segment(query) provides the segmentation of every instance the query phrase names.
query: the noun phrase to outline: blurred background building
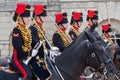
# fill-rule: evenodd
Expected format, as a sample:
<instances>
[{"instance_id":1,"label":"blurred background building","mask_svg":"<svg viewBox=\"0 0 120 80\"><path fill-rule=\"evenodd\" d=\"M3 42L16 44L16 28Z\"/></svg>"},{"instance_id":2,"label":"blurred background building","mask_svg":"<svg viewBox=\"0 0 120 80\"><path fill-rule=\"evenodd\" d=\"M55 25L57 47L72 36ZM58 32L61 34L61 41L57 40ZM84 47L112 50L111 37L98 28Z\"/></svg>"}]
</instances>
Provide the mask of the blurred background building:
<instances>
[{"instance_id":1,"label":"blurred background building","mask_svg":"<svg viewBox=\"0 0 120 80\"><path fill-rule=\"evenodd\" d=\"M86 24L86 20L87 10L90 9L97 9L99 12L99 32L101 35L101 25L105 23L110 23L112 26L114 32L113 33L115 34L119 34L120 32L119 25L120 27L120 0L0 0L0 56L9 56L11 52L10 51L9 41L10 39L10 34L14 26L14 22L12 21L12 17L15 10L15 5L16 7L17 2L21 2L28 3L33 6L31 7L33 8L34 3L43 3L47 5L48 9L48 16L46 22L45 27L49 41L51 41L52 35L56 28L55 23L55 16L54 18L55 13L60 12L67 12L69 20L70 20L72 12L75 11L79 11L83 12L83 16L84 22L81 28L81 30L84 30L85 27L87 23ZM32 11L31 12L32 14Z\"/></svg>"}]
</instances>

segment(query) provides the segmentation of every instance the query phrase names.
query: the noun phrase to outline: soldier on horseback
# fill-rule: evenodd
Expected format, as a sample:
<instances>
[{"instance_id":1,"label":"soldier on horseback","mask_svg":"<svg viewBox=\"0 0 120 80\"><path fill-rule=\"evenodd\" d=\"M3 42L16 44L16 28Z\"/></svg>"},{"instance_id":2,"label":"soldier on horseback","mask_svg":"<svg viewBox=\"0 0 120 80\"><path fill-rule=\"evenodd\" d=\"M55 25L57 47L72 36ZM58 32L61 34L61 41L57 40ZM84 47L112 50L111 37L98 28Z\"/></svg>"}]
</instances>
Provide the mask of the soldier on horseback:
<instances>
[{"instance_id":1,"label":"soldier on horseback","mask_svg":"<svg viewBox=\"0 0 120 80\"><path fill-rule=\"evenodd\" d=\"M88 24L87 23L87 28L95 26L97 27L98 25L98 11L96 10L88 10L87 18ZM97 31L97 28L96 29Z\"/></svg>"},{"instance_id":2,"label":"soldier on horseback","mask_svg":"<svg viewBox=\"0 0 120 80\"><path fill-rule=\"evenodd\" d=\"M88 10L87 15L87 17L86 21L87 19L87 24L86 29L89 28L94 28L95 26L95 34L99 34L97 33L98 21L98 11L96 10ZM84 72L84 75L90 75L90 73L91 73L95 70L92 70L92 68L87 67Z\"/></svg>"},{"instance_id":3,"label":"soldier on horseback","mask_svg":"<svg viewBox=\"0 0 120 80\"><path fill-rule=\"evenodd\" d=\"M111 38L112 34L112 31L111 24L103 24L102 27L102 37L104 40L104 41L106 44L110 49L113 55L114 57L116 52L117 54L119 50L119 45L114 43Z\"/></svg>"},{"instance_id":4,"label":"soldier on horseback","mask_svg":"<svg viewBox=\"0 0 120 80\"><path fill-rule=\"evenodd\" d=\"M55 15L56 19L56 21L58 28L54 34L53 35L52 39L53 45L59 48L60 52L61 52L71 43L71 39L69 35L68 35L66 31L68 27L68 23L67 14L66 12L62 13L58 13Z\"/></svg>"},{"instance_id":5,"label":"soldier on horseback","mask_svg":"<svg viewBox=\"0 0 120 80\"><path fill-rule=\"evenodd\" d=\"M69 32L69 34L72 40L74 40L79 34L80 36L80 32L79 28L81 27L83 20L83 16L82 12L72 12L71 23L70 23L72 26Z\"/></svg>"},{"instance_id":6,"label":"soldier on horseback","mask_svg":"<svg viewBox=\"0 0 120 80\"><path fill-rule=\"evenodd\" d=\"M113 41L111 39L112 33L111 24L103 24L102 27L102 32L103 36L102 36L104 40L107 44L109 46L113 44Z\"/></svg>"},{"instance_id":7,"label":"soldier on horseback","mask_svg":"<svg viewBox=\"0 0 120 80\"><path fill-rule=\"evenodd\" d=\"M47 15L47 11L46 10L47 6L43 4L36 4L34 5L33 16L32 15L34 24L30 26L32 37L32 48L34 48L36 43L39 43L37 42L42 41L43 43L41 47L40 47L36 56L32 58L32 60L30 62L31 67L34 72L39 78L41 80L45 80L50 78L51 76L51 74L47 67L46 60L46 55L45 51L44 51L47 46L47 49L50 49L50 46L46 44L48 43L45 42L46 33L45 30L43 26L43 24L45 21Z\"/></svg>"},{"instance_id":8,"label":"soldier on horseback","mask_svg":"<svg viewBox=\"0 0 120 80\"><path fill-rule=\"evenodd\" d=\"M12 39L13 51L12 60L11 58L11 63L14 67L19 73L21 76L22 77L18 79L20 80L31 80L32 78L32 73L28 65L27 65L23 62L26 58L27 59L28 56L30 56L30 52L31 48L32 38L30 29L28 27L29 20L30 14L30 5L22 3L18 3L14 14L13 19L14 22L18 22L16 28L15 26L12 32Z\"/></svg>"}]
</instances>

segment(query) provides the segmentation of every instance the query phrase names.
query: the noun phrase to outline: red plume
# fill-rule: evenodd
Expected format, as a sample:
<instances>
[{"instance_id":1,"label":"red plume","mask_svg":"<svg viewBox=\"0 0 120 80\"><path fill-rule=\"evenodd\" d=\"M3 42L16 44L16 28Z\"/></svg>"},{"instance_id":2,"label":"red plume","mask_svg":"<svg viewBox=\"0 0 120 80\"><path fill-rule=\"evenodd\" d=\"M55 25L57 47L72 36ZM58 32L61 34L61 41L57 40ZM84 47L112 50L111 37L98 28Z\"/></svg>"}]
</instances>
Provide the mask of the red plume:
<instances>
[{"instance_id":1,"label":"red plume","mask_svg":"<svg viewBox=\"0 0 120 80\"><path fill-rule=\"evenodd\" d=\"M35 14L38 15L42 13L44 9L44 4L35 4L34 9Z\"/></svg>"},{"instance_id":2,"label":"red plume","mask_svg":"<svg viewBox=\"0 0 120 80\"><path fill-rule=\"evenodd\" d=\"M75 20L79 20L81 16L81 13L79 12L74 12L73 15L73 19Z\"/></svg>"},{"instance_id":3,"label":"red plume","mask_svg":"<svg viewBox=\"0 0 120 80\"><path fill-rule=\"evenodd\" d=\"M26 4L20 3L17 4L16 12L19 16L20 15L24 13L26 9Z\"/></svg>"},{"instance_id":4,"label":"red plume","mask_svg":"<svg viewBox=\"0 0 120 80\"><path fill-rule=\"evenodd\" d=\"M56 21L57 23L62 22L63 18L62 13L59 13L55 15L56 17Z\"/></svg>"},{"instance_id":5,"label":"red plume","mask_svg":"<svg viewBox=\"0 0 120 80\"><path fill-rule=\"evenodd\" d=\"M88 13L88 17L91 18L95 15L95 10L89 10Z\"/></svg>"},{"instance_id":6,"label":"red plume","mask_svg":"<svg viewBox=\"0 0 120 80\"><path fill-rule=\"evenodd\" d=\"M103 26L102 24L102 28L104 31L108 31L109 27L108 24L104 24Z\"/></svg>"}]
</instances>

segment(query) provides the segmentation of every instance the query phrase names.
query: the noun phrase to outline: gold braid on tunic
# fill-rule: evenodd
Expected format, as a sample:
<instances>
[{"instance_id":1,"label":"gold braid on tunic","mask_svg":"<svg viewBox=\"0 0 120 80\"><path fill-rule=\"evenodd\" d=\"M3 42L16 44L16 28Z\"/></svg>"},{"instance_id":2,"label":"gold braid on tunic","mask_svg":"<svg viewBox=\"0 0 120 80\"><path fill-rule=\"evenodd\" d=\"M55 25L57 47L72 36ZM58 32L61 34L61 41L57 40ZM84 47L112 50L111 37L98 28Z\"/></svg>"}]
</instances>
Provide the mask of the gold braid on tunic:
<instances>
[{"instance_id":1,"label":"gold braid on tunic","mask_svg":"<svg viewBox=\"0 0 120 80\"><path fill-rule=\"evenodd\" d=\"M105 39L111 44L113 44L113 42L110 38L106 38L105 36Z\"/></svg>"},{"instance_id":2,"label":"gold braid on tunic","mask_svg":"<svg viewBox=\"0 0 120 80\"><path fill-rule=\"evenodd\" d=\"M34 27L37 29L37 33L40 40L44 40L44 38L42 34L43 33L45 36L46 33L44 27L40 26L38 26L34 25ZM41 31L42 31L42 32L41 32Z\"/></svg>"},{"instance_id":3,"label":"gold braid on tunic","mask_svg":"<svg viewBox=\"0 0 120 80\"><path fill-rule=\"evenodd\" d=\"M24 42L24 45L22 47L23 51L26 52L30 52L32 40L31 31L30 29L23 26L18 26L18 28L21 32L22 37Z\"/></svg>"},{"instance_id":4,"label":"gold braid on tunic","mask_svg":"<svg viewBox=\"0 0 120 80\"><path fill-rule=\"evenodd\" d=\"M43 41L43 46L44 50L46 49L45 45L46 45L44 37L46 34L45 30L43 26L39 26L35 25L33 26L37 29L37 33L40 40ZM47 65L46 61L46 57L45 50L43 54L44 56L44 58L39 58L39 56L36 56L36 58L38 61L39 65L41 63L44 65L41 67L46 67L48 71L50 74L50 76L45 80L48 80L52 75L52 74L48 68ZM44 36L42 34L43 32ZM41 31L42 31L42 32L41 33ZM37 58L38 58L39 59L37 59Z\"/></svg>"},{"instance_id":5,"label":"gold braid on tunic","mask_svg":"<svg viewBox=\"0 0 120 80\"><path fill-rule=\"evenodd\" d=\"M70 30L71 31L75 32L75 33L78 37L80 34L80 30L79 29L77 30L72 27Z\"/></svg>"},{"instance_id":6,"label":"gold braid on tunic","mask_svg":"<svg viewBox=\"0 0 120 80\"><path fill-rule=\"evenodd\" d=\"M62 32L60 30L57 30L56 33L58 33L60 36L65 46L68 46L70 44L70 42L72 42L72 40L71 40L70 36L66 32ZM68 41L68 40L70 40ZM71 41L69 42L69 41Z\"/></svg>"},{"instance_id":7,"label":"gold braid on tunic","mask_svg":"<svg viewBox=\"0 0 120 80\"><path fill-rule=\"evenodd\" d=\"M104 32L103 37L103 38L109 42L111 44L113 44L113 42L108 35L108 38Z\"/></svg>"}]
</instances>

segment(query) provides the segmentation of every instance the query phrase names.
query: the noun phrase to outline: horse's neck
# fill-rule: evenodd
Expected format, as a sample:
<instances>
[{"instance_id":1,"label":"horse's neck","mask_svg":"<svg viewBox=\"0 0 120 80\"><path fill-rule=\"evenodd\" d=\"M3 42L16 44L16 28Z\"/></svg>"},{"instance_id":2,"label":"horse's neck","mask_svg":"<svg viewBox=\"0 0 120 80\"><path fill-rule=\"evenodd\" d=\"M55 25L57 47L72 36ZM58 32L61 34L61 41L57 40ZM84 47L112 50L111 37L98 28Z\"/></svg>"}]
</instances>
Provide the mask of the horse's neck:
<instances>
[{"instance_id":1,"label":"horse's neck","mask_svg":"<svg viewBox=\"0 0 120 80\"><path fill-rule=\"evenodd\" d=\"M88 56L88 50L87 49L89 48L86 48L88 40L86 43L86 41L82 41L84 42L78 43L75 45L71 45L71 47L70 47L66 50L58 57L56 58L55 62L58 67L59 68L65 73L69 75L70 76L71 75L75 77L79 78L80 76L83 72L87 64L86 65L86 60Z\"/></svg>"},{"instance_id":2,"label":"horse's neck","mask_svg":"<svg viewBox=\"0 0 120 80\"><path fill-rule=\"evenodd\" d=\"M65 79L63 80L81 80L81 76L77 76L77 77L73 74L74 75L64 72L63 70L59 69L60 73L61 73L63 78Z\"/></svg>"}]
</instances>

